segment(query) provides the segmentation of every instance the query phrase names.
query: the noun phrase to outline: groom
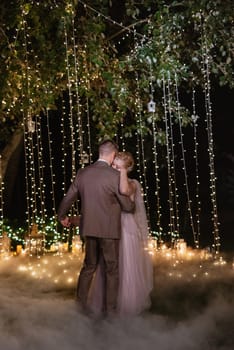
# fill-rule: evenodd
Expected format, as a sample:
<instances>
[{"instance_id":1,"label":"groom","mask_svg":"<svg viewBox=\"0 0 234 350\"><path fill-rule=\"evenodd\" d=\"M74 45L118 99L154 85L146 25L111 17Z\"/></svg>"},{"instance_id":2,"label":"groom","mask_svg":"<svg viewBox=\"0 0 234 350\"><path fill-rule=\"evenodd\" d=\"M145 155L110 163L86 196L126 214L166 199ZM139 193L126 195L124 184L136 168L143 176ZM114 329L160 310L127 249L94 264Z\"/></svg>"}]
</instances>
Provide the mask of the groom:
<instances>
[{"instance_id":1,"label":"groom","mask_svg":"<svg viewBox=\"0 0 234 350\"><path fill-rule=\"evenodd\" d=\"M85 254L84 263L79 276L77 288L77 295L78 301L82 307L83 311L88 311L88 295L94 273L97 267L100 258L104 259L106 287L105 293L106 297L105 304L106 314L111 315L116 312L119 277L118 263L119 255L119 242L121 234L121 210L129 212L134 211L134 203L126 196L119 194L119 172L111 167L111 165L118 151L118 147L112 140L105 140L99 146L99 159L94 163L78 171L76 177L68 190L59 207L58 214L58 219L64 227L69 227L71 223L67 214L73 203L79 195L81 202L81 216L80 229L85 241Z\"/></svg>"}]
</instances>

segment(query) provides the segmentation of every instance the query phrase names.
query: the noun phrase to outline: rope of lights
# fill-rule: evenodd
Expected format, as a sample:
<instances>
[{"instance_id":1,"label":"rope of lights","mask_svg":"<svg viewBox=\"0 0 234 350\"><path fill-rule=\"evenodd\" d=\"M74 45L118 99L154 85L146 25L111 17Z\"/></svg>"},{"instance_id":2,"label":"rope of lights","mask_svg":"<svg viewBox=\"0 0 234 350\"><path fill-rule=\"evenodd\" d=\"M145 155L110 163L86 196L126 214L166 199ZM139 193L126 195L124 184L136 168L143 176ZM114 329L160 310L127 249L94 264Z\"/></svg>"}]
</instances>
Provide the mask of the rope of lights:
<instances>
[{"instance_id":1,"label":"rope of lights","mask_svg":"<svg viewBox=\"0 0 234 350\"><path fill-rule=\"evenodd\" d=\"M91 131L90 118L89 103L89 99L90 98L86 97L86 108L87 124L87 132L88 144L87 146L89 158L89 163L93 162L92 161L92 157L93 155L92 153L91 136Z\"/></svg>"},{"instance_id":2,"label":"rope of lights","mask_svg":"<svg viewBox=\"0 0 234 350\"><path fill-rule=\"evenodd\" d=\"M39 116L36 116L35 127L35 134L37 142L37 146L36 148L37 152L37 156L38 166L37 165L38 171L38 177L39 181L38 185L39 197L39 203L41 208L40 211L40 217L42 218L43 224L43 226L46 220L46 216L45 197L45 189L44 172L43 151L42 139L41 130L41 121Z\"/></svg>"},{"instance_id":3,"label":"rope of lights","mask_svg":"<svg viewBox=\"0 0 234 350\"><path fill-rule=\"evenodd\" d=\"M171 241L174 242L174 238L173 237L175 228L175 224L174 219L175 218L174 211L173 198L174 198L172 182L171 179L172 179L171 170L171 160L170 162L171 157L171 153L169 141L169 135L168 114L168 106L166 88L166 83L164 75L163 76L163 97L164 117L165 128L166 140L166 155L167 167L168 187L168 195L169 215L169 234L171 238Z\"/></svg>"},{"instance_id":4,"label":"rope of lights","mask_svg":"<svg viewBox=\"0 0 234 350\"><path fill-rule=\"evenodd\" d=\"M137 89L136 98L136 108L137 112L136 117L137 129L135 135L136 133L137 143L137 161L138 169L137 169L139 176L140 182L144 189L144 198L146 209L147 217L149 223L149 214L150 210L148 196L148 190L149 188L147 183L147 179L146 172L147 166L145 157L144 140L143 132L142 111L143 109L142 102L139 95L139 81L137 73L136 74Z\"/></svg>"},{"instance_id":5,"label":"rope of lights","mask_svg":"<svg viewBox=\"0 0 234 350\"><path fill-rule=\"evenodd\" d=\"M209 166L210 170L210 194L212 207L212 211L213 231L214 240L213 247L217 255L220 249L220 245L219 226L217 205L216 186L216 181L214 159L214 146L213 137L212 114L211 92L210 75L210 64L211 58L210 56L204 24L202 24L202 17L201 20L202 46L201 44L202 52L202 70L204 78L204 93L205 97L206 119L208 143Z\"/></svg>"},{"instance_id":6,"label":"rope of lights","mask_svg":"<svg viewBox=\"0 0 234 350\"><path fill-rule=\"evenodd\" d=\"M196 204L196 221L197 225L196 234L195 247L199 249L200 233L200 218L201 210L200 193L199 189L200 187L199 170L198 172L199 167L198 154L198 147L197 130L197 126L198 116L196 110L196 101L195 90L193 87L192 94L192 105L193 115L192 113L193 129L194 149L195 168L196 186L195 192Z\"/></svg>"},{"instance_id":7,"label":"rope of lights","mask_svg":"<svg viewBox=\"0 0 234 350\"><path fill-rule=\"evenodd\" d=\"M73 180L76 174L76 153L74 135L73 113L73 107L72 88L71 74L70 69L71 71L69 60L68 37L66 27L66 23L64 18L64 27L65 43L64 41L66 52L66 62L67 76L68 82L67 87L68 85L69 103L69 115L70 129L71 143L70 141L72 160L71 164L72 168L72 178Z\"/></svg>"},{"instance_id":8,"label":"rope of lights","mask_svg":"<svg viewBox=\"0 0 234 350\"><path fill-rule=\"evenodd\" d=\"M150 63L150 78L149 83L150 101L148 104L148 112L151 113L152 117L152 124L153 146L153 158L154 156L153 162L154 166L155 182L155 186L156 208L156 212L157 216L156 221L157 225L158 241L161 242L162 240L162 234L161 215L162 217L161 211L160 190L160 180L158 172L159 167L158 162L157 138L156 121L156 111L155 107L156 105L153 101L154 91L152 72L152 67ZM153 103L152 108L151 107L150 109L152 101Z\"/></svg>"},{"instance_id":9,"label":"rope of lights","mask_svg":"<svg viewBox=\"0 0 234 350\"><path fill-rule=\"evenodd\" d=\"M73 49L74 69L74 76L75 90L75 94L77 113L77 126L75 129L77 133L78 143L78 153L80 157L80 161L83 167L83 152L84 154L83 138L82 121L80 109L79 85L78 76L78 72L77 51L77 47L75 35L76 29L74 23L74 16L72 19L72 36L71 40L73 45Z\"/></svg>"},{"instance_id":10,"label":"rope of lights","mask_svg":"<svg viewBox=\"0 0 234 350\"><path fill-rule=\"evenodd\" d=\"M63 197L66 193L67 187L67 178L66 165L67 155L68 157L67 150L67 144L68 144L67 140L67 136L65 130L66 110L66 104L63 96L62 98L62 112L60 121L62 142L61 145L62 156L61 161L62 181L62 189ZM63 227L62 230L62 239L66 239L68 236L68 229ZM56 223L56 227L57 229L57 225ZM54 239L53 244L55 241Z\"/></svg>"},{"instance_id":11,"label":"rope of lights","mask_svg":"<svg viewBox=\"0 0 234 350\"><path fill-rule=\"evenodd\" d=\"M54 160L52 153L52 143L50 127L49 112L48 107L46 110L47 129L48 147L49 160L50 178L51 184L51 188L50 192L52 200L52 210L54 218L56 217L56 212L55 193L55 176L53 170L53 158Z\"/></svg>"},{"instance_id":12,"label":"rope of lights","mask_svg":"<svg viewBox=\"0 0 234 350\"><path fill-rule=\"evenodd\" d=\"M86 94L86 111L85 111L87 122L87 137L88 141L87 142L88 155L89 163L93 162L92 161L93 155L92 151L91 134L91 124L90 109L89 102L89 98ZM87 92L90 88L90 76L87 63L87 58L86 51L84 51L83 54L85 62L85 64L84 65L86 74L85 75L85 84L84 84L87 90Z\"/></svg>"},{"instance_id":13,"label":"rope of lights","mask_svg":"<svg viewBox=\"0 0 234 350\"><path fill-rule=\"evenodd\" d=\"M86 94L84 103L83 104L83 113L81 117L82 117L81 132L83 140L83 147L82 162L82 166L86 166L84 165L92 162L93 155L92 151L91 134L91 121L90 110L89 99L88 94ZM90 87L90 75L87 62L86 44L85 43L83 51L82 49L78 50L80 55L83 60L82 69L85 71L84 76L80 78L80 83L87 92L89 91ZM86 131L85 128L85 119L86 121ZM87 152L87 154L85 150L85 146L86 146Z\"/></svg>"},{"instance_id":14,"label":"rope of lights","mask_svg":"<svg viewBox=\"0 0 234 350\"><path fill-rule=\"evenodd\" d=\"M184 174L184 184L186 191L187 202L189 215L192 232L195 245L196 245L197 237L197 233L195 232L194 221L191 204L192 202L190 196L188 180L188 176L186 164L185 153L184 142L183 137L184 135L182 129L182 120L180 106L179 94L178 87L178 82L177 75L175 72L175 79L176 99L176 108L178 119L180 134L180 141L182 156L181 160L182 162Z\"/></svg>"},{"instance_id":15,"label":"rope of lights","mask_svg":"<svg viewBox=\"0 0 234 350\"><path fill-rule=\"evenodd\" d=\"M62 98L62 108L61 121L60 125L61 125L62 146L61 147L63 156L61 160L61 167L63 176L62 187L62 192L64 196L66 192L66 178L67 180L66 171L66 164L67 152L66 148L67 144L67 138L65 130L66 109L64 98Z\"/></svg>"},{"instance_id":16,"label":"rope of lights","mask_svg":"<svg viewBox=\"0 0 234 350\"><path fill-rule=\"evenodd\" d=\"M173 237L178 237L179 235L180 230L179 223L178 196L179 198L178 193L176 177L175 168L175 154L174 149L175 147L173 131L173 112L172 103L171 82L170 74L168 71L167 84L168 102L167 104L168 108L168 125L169 139L169 143L170 153L169 151L170 159L171 179L172 189L172 193L173 209L174 207L173 213L174 217L173 218L174 225L173 230L174 230Z\"/></svg>"},{"instance_id":17,"label":"rope of lights","mask_svg":"<svg viewBox=\"0 0 234 350\"><path fill-rule=\"evenodd\" d=\"M30 200L29 181L29 175L28 154L27 139L26 120L25 115L24 117L23 123L24 141L24 152L25 170L25 177L26 195L26 212L27 218L26 220L28 224L28 230L30 226Z\"/></svg>"}]
</instances>

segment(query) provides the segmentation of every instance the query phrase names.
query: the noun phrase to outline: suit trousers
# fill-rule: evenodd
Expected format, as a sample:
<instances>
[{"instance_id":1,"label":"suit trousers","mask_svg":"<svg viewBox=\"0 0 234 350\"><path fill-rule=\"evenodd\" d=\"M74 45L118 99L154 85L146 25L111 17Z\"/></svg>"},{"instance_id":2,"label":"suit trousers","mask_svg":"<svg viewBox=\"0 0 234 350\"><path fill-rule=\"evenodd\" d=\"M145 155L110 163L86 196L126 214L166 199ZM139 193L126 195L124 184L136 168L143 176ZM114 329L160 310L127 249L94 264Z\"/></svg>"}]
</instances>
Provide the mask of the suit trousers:
<instances>
[{"instance_id":1,"label":"suit trousers","mask_svg":"<svg viewBox=\"0 0 234 350\"><path fill-rule=\"evenodd\" d=\"M119 283L119 239L100 238L87 236L85 239L85 254L84 263L79 275L77 287L77 297L82 306L86 310L88 310L88 297L93 277L100 259L103 259L104 265L104 276L103 280L105 281L104 290L104 309L103 311L107 313L107 315L115 313L117 308L117 303Z\"/></svg>"}]
</instances>

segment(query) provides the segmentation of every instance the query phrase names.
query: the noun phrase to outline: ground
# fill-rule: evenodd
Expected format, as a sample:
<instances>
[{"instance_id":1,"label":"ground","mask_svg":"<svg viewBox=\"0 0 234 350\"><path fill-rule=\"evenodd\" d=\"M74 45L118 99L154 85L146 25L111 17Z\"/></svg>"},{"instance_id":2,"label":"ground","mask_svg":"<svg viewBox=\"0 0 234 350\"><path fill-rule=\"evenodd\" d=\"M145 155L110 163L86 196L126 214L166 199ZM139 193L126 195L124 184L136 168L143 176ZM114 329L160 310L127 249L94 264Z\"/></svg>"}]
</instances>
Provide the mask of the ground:
<instances>
[{"instance_id":1,"label":"ground","mask_svg":"<svg viewBox=\"0 0 234 350\"><path fill-rule=\"evenodd\" d=\"M227 256L220 254L214 258L198 251L180 255L172 251L161 252L155 251L152 257L154 265L154 289L152 293L152 306L150 310L139 316L132 318L120 318L110 322L106 320L94 320L80 314L75 307L75 287L83 255L79 253L47 254L41 257L17 256L2 256L0 260L0 310L1 314L0 325L0 350L38 350L45 349L52 350L103 349L140 350L144 349L175 350L233 350L234 338L233 334L234 324L234 270L232 253Z\"/></svg>"}]
</instances>

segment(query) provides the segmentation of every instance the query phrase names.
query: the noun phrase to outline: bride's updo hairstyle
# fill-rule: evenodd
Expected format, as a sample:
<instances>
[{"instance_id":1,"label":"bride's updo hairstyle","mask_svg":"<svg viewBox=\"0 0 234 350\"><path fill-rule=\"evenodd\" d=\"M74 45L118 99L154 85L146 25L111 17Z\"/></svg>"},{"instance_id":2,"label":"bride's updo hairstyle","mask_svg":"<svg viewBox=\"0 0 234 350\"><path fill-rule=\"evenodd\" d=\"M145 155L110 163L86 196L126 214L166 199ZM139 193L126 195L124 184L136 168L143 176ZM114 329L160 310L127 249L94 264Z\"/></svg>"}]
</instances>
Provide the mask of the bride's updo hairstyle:
<instances>
[{"instance_id":1,"label":"bride's updo hairstyle","mask_svg":"<svg viewBox=\"0 0 234 350\"><path fill-rule=\"evenodd\" d=\"M125 166L128 172L132 171L134 166L134 160L132 154L129 152L125 151L123 152L118 152L116 156L116 158L122 160L125 164Z\"/></svg>"}]
</instances>

